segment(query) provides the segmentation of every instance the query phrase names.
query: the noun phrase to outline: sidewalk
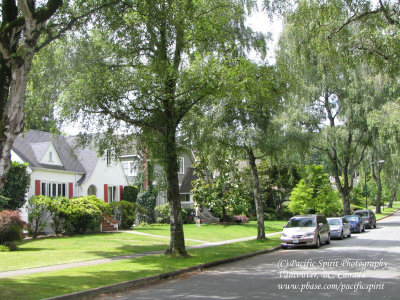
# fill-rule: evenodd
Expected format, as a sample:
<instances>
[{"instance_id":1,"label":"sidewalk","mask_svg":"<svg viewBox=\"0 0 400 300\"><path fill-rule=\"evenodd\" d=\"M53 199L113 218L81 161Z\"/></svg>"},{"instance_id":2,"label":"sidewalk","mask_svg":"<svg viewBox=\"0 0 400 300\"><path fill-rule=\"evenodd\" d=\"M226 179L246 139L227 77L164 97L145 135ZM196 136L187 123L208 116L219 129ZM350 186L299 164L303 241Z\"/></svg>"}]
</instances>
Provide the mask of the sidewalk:
<instances>
[{"instance_id":1,"label":"sidewalk","mask_svg":"<svg viewBox=\"0 0 400 300\"><path fill-rule=\"evenodd\" d=\"M0 272L0 278L31 274L35 273L48 272L62 270L71 268L89 266L109 263L122 260L134 259L137 258L151 255L162 254L166 251L163 250L157 250L159 251L154 251L139 253L128 255L116 256L112 257L68 263L41 267L24 269L4 272ZM187 239L187 240L204 243L203 244L192 246L186 247L187 250L194 249L210 247L251 240L257 238L253 236L249 237L235 239L216 242L208 242L197 240ZM119 232L126 232L134 234L151 236L159 238L168 238L170 237L148 234L132 231L116 231ZM266 234L266 237L281 233L280 232L276 232L274 233Z\"/></svg>"}]
</instances>

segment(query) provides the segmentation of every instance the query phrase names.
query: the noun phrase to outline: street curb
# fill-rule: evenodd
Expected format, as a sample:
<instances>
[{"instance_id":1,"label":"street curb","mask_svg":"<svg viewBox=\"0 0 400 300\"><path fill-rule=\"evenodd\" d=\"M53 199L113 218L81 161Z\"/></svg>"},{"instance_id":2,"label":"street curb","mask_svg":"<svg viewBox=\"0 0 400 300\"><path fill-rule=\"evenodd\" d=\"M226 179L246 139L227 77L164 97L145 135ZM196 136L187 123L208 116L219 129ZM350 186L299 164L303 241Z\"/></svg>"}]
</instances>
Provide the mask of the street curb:
<instances>
[{"instance_id":1,"label":"street curb","mask_svg":"<svg viewBox=\"0 0 400 300\"><path fill-rule=\"evenodd\" d=\"M144 278L137 279L114 284L88 290L63 295L44 299L46 300L61 299L81 299L94 296L105 293L109 293L118 291L130 288L135 288L140 287L146 284L151 284L159 282L166 279L170 279L178 276L182 274L205 269L237 261L255 256L272 252L280 249L280 246L275 246L277 247L272 248L249 253L234 257L219 260L197 265L190 267Z\"/></svg>"},{"instance_id":2,"label":"street curb","mask_svg":"<svg viewBox=\"0 0 400 300\"><path fill-rule=\"evenodd\" d=\"M376 220L378 221L382 220L395 214L400 211L400 208L396 210L388 215L385 216L378 219Z\"/></svg>"}]
</instances>

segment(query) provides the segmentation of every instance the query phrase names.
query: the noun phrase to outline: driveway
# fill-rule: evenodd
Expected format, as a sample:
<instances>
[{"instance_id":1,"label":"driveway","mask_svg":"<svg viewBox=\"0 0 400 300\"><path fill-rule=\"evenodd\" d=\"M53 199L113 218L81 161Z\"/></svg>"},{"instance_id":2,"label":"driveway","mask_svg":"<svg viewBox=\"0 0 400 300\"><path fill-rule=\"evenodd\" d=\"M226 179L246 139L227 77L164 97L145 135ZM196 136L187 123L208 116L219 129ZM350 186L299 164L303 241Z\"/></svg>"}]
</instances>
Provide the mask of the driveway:
<instances>
[{"instance_id":1,"label":"driveway","mask_svg":"<svg viewBox=\"0 0 400 300\"><path fill-rule=\"evenodd\" d=\"M352 238L339 241L333 240L331 245L324 245L319 249L299 249L281 250L268 254L262 255L206 271L167 281L138 290L126 291L122 293L99 297L99 299L246 299L317 299L325 298L336 299L400 299L400 215L396 215L378 223L378 228L369 230L360 234L352 234Z\"/></svg>"}]
</instances>

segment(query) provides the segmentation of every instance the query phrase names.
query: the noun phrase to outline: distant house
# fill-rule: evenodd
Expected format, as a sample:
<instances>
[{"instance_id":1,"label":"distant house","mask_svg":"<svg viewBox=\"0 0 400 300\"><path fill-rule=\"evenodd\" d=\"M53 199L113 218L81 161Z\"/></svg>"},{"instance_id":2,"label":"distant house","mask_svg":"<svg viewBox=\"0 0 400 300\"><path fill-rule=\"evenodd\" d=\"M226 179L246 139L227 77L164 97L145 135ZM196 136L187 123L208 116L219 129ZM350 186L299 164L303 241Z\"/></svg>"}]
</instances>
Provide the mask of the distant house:
<instances>
[{"instance_id":1,"label":"distant house","mask_svg":"<svg viewBox=\"0 0 400 300\"><path fill-rule=\"evenodd\" d=\"M192 152L188 150L180 153L178 159L179 168L178 175L181 203L183 207L190 207L193 203L193 195L191 191L193 187L191 183L195 178L193 165L195 161L195 158ZM142 175L143 185L144 190L148 187L147 170L147 162L150 158L145 155L131 152L126 152L120 156L120 160L129 183L137 183L140 175ZM156 206L162 205L167 203L166 195L166 191L161 191L156 198ZM160 165L154 166L157 175L162 177L163 170ZM159 178L155 180L162 180Z\"/></svg>"},{"instance_id":2,"label":"distant house","mask_svg":"<svg viewBox=\"0 0 400 300\"><path fill-rule=\"evenodd\" d=\"M15 142L12 149L12 160L21 162L28 163L31 174L31 181L29 190L27 194L28 198L34 195L43 195L51 197L60 196L64 196L69 198L89 195L93 195L107 202L120 201L122 196L124 186L129 185L120 161L111 160L111 156L108 152L106 157L99 157L94 149L87 147L80 147L76 145L76 139L73 137L66 137L36 130L31 130L20 135ZM25 220L27 214L23 212Z\"/></svg>"}]
</instances>

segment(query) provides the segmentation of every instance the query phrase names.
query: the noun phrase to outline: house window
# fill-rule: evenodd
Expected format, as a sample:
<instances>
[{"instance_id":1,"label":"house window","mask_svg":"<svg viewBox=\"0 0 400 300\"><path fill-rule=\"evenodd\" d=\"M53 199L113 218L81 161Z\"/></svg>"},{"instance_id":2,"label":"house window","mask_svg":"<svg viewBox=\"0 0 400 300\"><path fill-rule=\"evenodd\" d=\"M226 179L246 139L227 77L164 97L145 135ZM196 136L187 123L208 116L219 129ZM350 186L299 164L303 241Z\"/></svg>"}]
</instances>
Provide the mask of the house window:
<instances>
[{"instance_id":1,"label":"house window","mask_svg":"<svg viewBox=\"0 0 400 300\"><path fill-rule=\"evenodd\" d=\"M65 183L44 182L43 182L41 184L41 195L43 195L49 197L66 196L67 194L67 184Z\"/></svg>"},{"instance_id":2,"label":"house window","mask_svg":"<svg viewBox=\"0 0 400 300\"><path fill-rule=\"evenodd\" d=\"M53 162L53 152L50 151L49 154L49 162Z\"/></svg>"},{"instance_id":3,"label":"house window","mask_svg":"<svg viewBox=\"0 0 400 300\"><path fill-rule=\"evenodd\" d=\"M110 150L106 150L106 157L107 165L110 165L111 163L111 151Z\"/></svg>"},{"instance_id":4,"label":"house window","mask_svg":"<svg viewBox=\"0 0 400 300\"><path fill-rule=\"evenodd\" d=\"M178 159L179 169L179 174L184 174L184 159L183 157L179 157Z\"/></svg>"},{"instance_id":5,"label":"house window","mask_svg":"<svg viewBox=\"0 0 400 300\"><path fill-rule=\"evenodd\" d=\"M125 175L128 176L137 176L138 172L137 162L133 161L122 162L122 166L124 170Z\"/></svg>"},{"instance_id":6,"label":"house window","mask_svg":"<svg viewBox=\"0 0 400 300\"><path fill-rule=\"evenodd\" d=\"M92 195L96 196L97 192L97 189L95 185L90 185L87 192L88 195Z\"/></svg>"},{"instance_id":7,"label":"house window","mask_svg":"<svg viewBox=\"0 0 400 300\"><path fill-rule=\"evenodd\" d=\"M117 201L117 187L115 186L109 186L108 189L108 198L109 202Z\"/></svg>"}]
</instances>

